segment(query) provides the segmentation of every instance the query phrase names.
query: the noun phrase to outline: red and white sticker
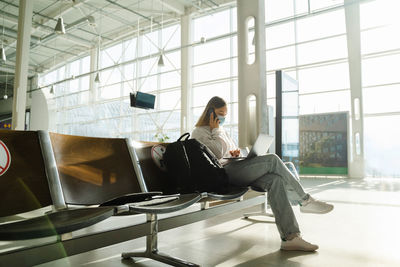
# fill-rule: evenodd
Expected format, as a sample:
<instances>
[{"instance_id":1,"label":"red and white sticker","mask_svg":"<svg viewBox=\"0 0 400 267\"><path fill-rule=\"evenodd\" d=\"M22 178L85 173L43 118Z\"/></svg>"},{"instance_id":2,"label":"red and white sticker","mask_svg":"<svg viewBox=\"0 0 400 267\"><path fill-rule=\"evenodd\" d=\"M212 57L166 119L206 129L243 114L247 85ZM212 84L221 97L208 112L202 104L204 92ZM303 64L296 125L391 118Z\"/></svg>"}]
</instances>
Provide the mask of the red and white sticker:
<instances>
[{"instance_id":1,"label":"red and white sticker","mask_svg":"<svg viewBox=\"0 0 400 267\"><path fill-rule=\"evenodd\" d=\"M0 139L0 176L1 176L6 173L11 163L11 155L6 145Z\"/></svg>"}]
</instances>

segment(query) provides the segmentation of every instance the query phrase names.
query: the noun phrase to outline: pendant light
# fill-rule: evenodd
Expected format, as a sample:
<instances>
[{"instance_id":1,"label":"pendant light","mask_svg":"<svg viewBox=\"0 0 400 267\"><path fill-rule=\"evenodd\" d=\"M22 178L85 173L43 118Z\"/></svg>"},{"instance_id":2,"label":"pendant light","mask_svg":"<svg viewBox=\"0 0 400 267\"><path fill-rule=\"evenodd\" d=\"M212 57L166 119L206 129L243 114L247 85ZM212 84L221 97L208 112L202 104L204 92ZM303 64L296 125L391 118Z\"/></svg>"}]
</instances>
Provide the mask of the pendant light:
<instances>
[{"instance_id":1,"label":"pendant light","mask_svg":"<svg viewBox=\"0 0 400 267\"><path fill-rule=\"evenodd\" d=\"M3 63L6 62L6 57L5 50L3 46L3 43L0 49L1 59L1 60Z\"/></svg>"},{"instance_id":2,"label":"pendant light","mask_svg":"<svg viewBox=\"0 0 400 267\"><path fill-rule=\"evenodd\" d=\"M158 66L161 67L165 66L163 56L163 49L162 51L161 49L160 54L158 62ZM164 5L164 1L161 2L162 7L161 18L161 33L163 29L163 17Z\"/></svg>"},{"instance_id":3,"label":"pendant light","mask_svg":"<svg viewBox=\"0 0 400 267\"><path fill-rule=\"evenodd\" d=\"M54 85L52 85L49 92L51 93L49 94L54 94Z\"/></svg>"},{"instance_id":4,"label":"pendant light","mask_svg":"<svg viewBox=\"0 0 400 267\"><path fill-rule=\"evenodd\" d=\"M57 21L57 23L54 30L56 32L54 33L61 34L65 34L66 32L65 33L65 28L64 24L63 19L62 17L59 17Z\"/></svg>"},{"instance_id":5,"label":"pendant light","mask_svg":"<svg viewBox=\"0 0 400 267\"><path fill-rule=\"evenodd\" d=\"M158 62L158 66L161 67L165 66L163 58L163 53L161 52Z\"/></svg>"},{"instance_id":6,"label":"pendant light","mask_svg":"<svg viewBox=\"0 0 400 267\"><path fill-rule=\"evenodd\" d=\"M97 73L94 80L96 84L97 83L100 83L99 71L98 73L97 71Z\"/></svg>"},{"instance_id":7,"label":"pendant light","mask_svg":"<svg viewBox=\"0 0 400 267\"><path fill-rule=\"evenodd\" d=\"M57 20L57 23L54 30L56 32L54 33L60 34L64 34L66 33L64 25L63 18L61 16L61 5L60 7L60 16Z\"/></svg>"}]
</instances>

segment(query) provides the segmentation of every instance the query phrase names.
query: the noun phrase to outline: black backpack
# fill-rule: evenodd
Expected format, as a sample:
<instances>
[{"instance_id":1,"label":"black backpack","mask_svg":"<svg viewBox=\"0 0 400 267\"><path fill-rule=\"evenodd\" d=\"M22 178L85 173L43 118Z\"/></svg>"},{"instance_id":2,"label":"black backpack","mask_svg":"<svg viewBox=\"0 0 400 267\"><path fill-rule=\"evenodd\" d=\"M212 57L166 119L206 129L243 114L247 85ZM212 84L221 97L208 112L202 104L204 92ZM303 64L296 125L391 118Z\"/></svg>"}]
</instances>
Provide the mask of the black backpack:
<instances>
[{"instance_id":1,"label":"black backpack","mask_svg":"<svg viewBox=\"0 0 400 267\"><path fill-rule=\"evenodd\" d=\"M228 187L228 178L224 169L211 151L203 144L195 139L189 139L190 135L189 133L185 133L175 142L168 144L163 159L166 165L170 179L175 183L179 193L208 192L222 192Z\"/></svg>"}]
</instances>

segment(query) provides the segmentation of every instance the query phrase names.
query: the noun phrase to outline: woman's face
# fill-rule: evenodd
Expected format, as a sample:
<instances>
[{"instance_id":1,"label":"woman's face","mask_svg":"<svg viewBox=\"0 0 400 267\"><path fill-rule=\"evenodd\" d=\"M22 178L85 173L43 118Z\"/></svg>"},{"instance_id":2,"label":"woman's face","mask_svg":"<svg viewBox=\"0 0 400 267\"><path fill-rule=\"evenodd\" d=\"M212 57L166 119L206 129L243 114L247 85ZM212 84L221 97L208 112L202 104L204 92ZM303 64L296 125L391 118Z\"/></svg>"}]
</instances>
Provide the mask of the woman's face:
<instances>
[{"instance_id":1,"label":"woman's face","mask_svg":"<svg viewBox=\"0 0 400 267\"><path fill-rule=\"evenodd\" d=\"M216 108L214 109L216 114L220 116L221 116L225 117L227 114L227 107L225 104L225 106L218 108Z\"/></svg>"}]
</instances>

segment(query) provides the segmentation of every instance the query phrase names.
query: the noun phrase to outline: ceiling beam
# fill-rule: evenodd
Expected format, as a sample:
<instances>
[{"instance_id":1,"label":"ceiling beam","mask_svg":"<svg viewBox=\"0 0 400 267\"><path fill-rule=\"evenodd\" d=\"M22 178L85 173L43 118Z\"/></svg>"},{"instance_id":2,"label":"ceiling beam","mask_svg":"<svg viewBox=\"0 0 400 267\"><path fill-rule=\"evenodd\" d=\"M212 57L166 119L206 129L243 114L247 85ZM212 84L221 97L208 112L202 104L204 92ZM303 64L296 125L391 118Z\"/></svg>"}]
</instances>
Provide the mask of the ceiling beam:
<instances>
[{"instance_id":1,"label":"ceiling beam","mask_svg":"<svg viewBox=\"0 0 400 267\"><path fill-rule=\"evenodd\" d=\"M181 3L174 0L156 0L156 2L157 2L166 9L171 11L179 15L184 15L185 13L185 6Z\"/></svg>"}]
</instances>

